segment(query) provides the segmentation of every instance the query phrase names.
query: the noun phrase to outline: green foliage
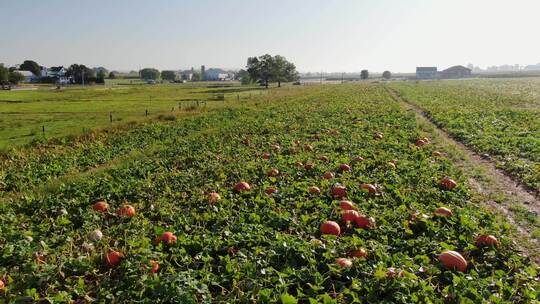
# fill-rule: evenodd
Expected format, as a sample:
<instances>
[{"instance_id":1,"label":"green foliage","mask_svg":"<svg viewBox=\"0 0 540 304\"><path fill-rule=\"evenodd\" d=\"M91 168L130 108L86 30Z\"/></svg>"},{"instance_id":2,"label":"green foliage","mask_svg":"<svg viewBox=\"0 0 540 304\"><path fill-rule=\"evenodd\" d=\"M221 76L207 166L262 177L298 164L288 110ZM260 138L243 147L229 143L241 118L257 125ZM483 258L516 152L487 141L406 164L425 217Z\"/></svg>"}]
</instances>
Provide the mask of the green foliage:
<instances>
[{"instance_id":1,"label":"green foliage","mask_svg":"<svg viewBox=\"0 0 540 304\"><path fill-rule=\"evenodd\" d=\"M269 82L277 82L279 87L282 82L290 82L298 80L299 76L295 66L293 63L287 61L285 57L279 55L273 56L266 54L258 57L249 57L247 61L247 72L251 81L256 81L268 87Z\"/></svg>"},{"instance_id":2,"label":"green foliage","mask_svg":"<svg viewBox=\"0 0 540 304\"><path fill-rule=\"evenodd\" d=\"M21 64L19 69L24 71L28 71L32 72L35 76L41 76L41 67L34 61L30 60L26 60Z\"/></svg>"},{"instance_id":3,"label":"green foliage","mask_svg":"<svg viewBox=\"0 0 540 304\"><path fill-rule=\"evenodd\" d=\"M360 76L361 79L364 80L368 79L369 78L369 74L368 70L362 70Z\"/></svg>"},{"instance_id":4,"label":"green foliage","mask_svg":"<svg viewBox=\"0 0 540 304\"><path fill-rule=\"evenodd\" d=\"M349 85L296 87L242 101L173 121L151 123L120 132L103 134L65 145L48 145L37 149L15 150L1 158L4 201L0 205L2 229L0 252L0 275L8 286L2 295L5 302L75 302L79 301L177 303L436 303L532 303L539 298L538 267L516 249L508 225L500 225L493 215L471 202L465 176L448 160L430 156L436 146L415 147L415 139L427 135L420 130L414 117L389 97L384 88L374 85ZM339 200L332 197L330 190L335 183L343 184L359 212L374 217L378 225L370 229L356 229L340 221ZM445 247L467 253L469 267L466 273L443 269L436 257ZM368 259L355 259L351 268L340 269L334 260L359 247L367 248ZM413 210L429 214L441 204L451 208L455 214L452 218L428 217L413 221L409 215ZM344 232L338 237L320 236L319 225L324 220L338 220ZM494 234L502 242L499 247L476 248L473 240L478 233ZM110 248L123 252L126 256L116 268L106 267L104 256ZM442 191L435 182L442 176L452 176L460 185L453 191ZM137 209L137 215L129 219L117 217L114 212L127 202ZM172 231L177 237L176 243L155 245L154 240L165 231ZM107 200L111 213L100 214L91 209L96 200ZM252 191L240 194L232 189L239 180L251 183ZM377 184L378 196L361 191L359 184L366 182ZM213 190L222 196L215 206L209 203L206 195ZM103 231L103 240L91 241L87 234L96 229ZM306 189L314 184L322 189L321 195L310 195ZM158 273L150 273L150 260L157 261L161 267ZM341 163L350 163L352 172L341 172L337 169ZM335 180L326 180L320 177L327 171L336 172ZM266 175L271 168L278 168L281 174L272 178ZM391 278L386 274L392 266L402 275ZM296 166L297 162L316 164L311 170ZM280 190L271 197L264 192L270 186ZM388 160L397 159L397 169L388 169ZM374 132L384 132L384 139L373 139ZM330 161L319 161L319 155L326 155ZM270 152L270 159L259 157L264 152ZM364 156L364 161L354 161L356 156Z\"/></svg>"},{"instance_id":5,"label":"green foliage","mask_svg":"<svg viewBox=\"0 0 540 304\"><path fill-rule=\"evenodd\" d=\"M84 65L80 64L72 64L67 70L66 76L74 78L73 79L74 83L78 84L82 84L84 79L84 83L87 84L91 83L96 81L95 73L93 69L89 68Z\"/></svg>"},{"instance_id":6,"label":"green foliage","mask_svg":"<svg viewBox=\"0 0 540 304\"><path fill-rule=\"evenodd\" d=\"M0 84L1 84L8 81L8 77L9 73L8 69L4 67L4 65L0 63Z\"/></svg>"},{"instance_id":7,"label":"green foliage","mask_svg":"<svg viewBox=\"0 0 540 304\"><path fill-rule=\"evenodd\" d=\"M9 82L13 84L17 84L25 79L25 76L22 74L16 71L12 71L14 72L9 72L8 79Z\"/></svg>"},{"instance_id":8,"label":"green foliage","mask_svg":"<svg viewBox=\"0 0 540 304\"><path fill-rule=\"evenodd\" d=\"M108 76L109 79L115 79L116 78L116 74L112 71L111 71Z\"/></svg>"},{"instance_id":9,"label":"green foliage","mask_svg":"<svg viewBox=\"0 0 540 304\"><path fill-rule=\"evenodd\" d=\"M105 79L106 75L105 71L101 70L100 70L97 72L96 83L100 84L104 84L105 83Z\"/></svg>"},{"instance_id":10,"label":"green foliage","mask_svg":"<svg viewBox=\"0 0 540 304\"><path fill-rule=\"evenodd\" d=\"M160 74L159 70L152 68L145 68L140 71L140 78L144 80L158 80L160 76Z\"/></svg>"},{"instance_id":11,"label":"green foliage","mask_svg":"<svg viewBox=\"0 0 540 304\"><path fill-rule=\"evenodd\" d=\"M194 72L192 75L192 76L191 80L194 81L200 81L201 79L201 74L197 72Z\"/></svg>"},{"instance_id":12,"label":"green foliage","mask_svg":"<svg viewBox=\"0 0 540 304\"><path fill-rule=\"evenodd\" d=\"M476 80L464 82L447 81L411 83L393 83L392 87L398 90L401 95L411 102L423 108L429 117L439 126L444 129L457 139L471 147L479 153L484 154L496 161L498 166L523 181L528 186L540 192L540 97L540 80L535 78L522 80Z\"/></svg>"},{"instance_id":13,"label":"green foliage","mask_svg":"<svg viewBox=\"0 0 540 304\"><path fill-rule=\"evenodd\" d=\"M167 70L165 70L161 72L161 78L164 80L172 81L176 80L177 76L175 71Z\"/></svg>"}]
</instances>

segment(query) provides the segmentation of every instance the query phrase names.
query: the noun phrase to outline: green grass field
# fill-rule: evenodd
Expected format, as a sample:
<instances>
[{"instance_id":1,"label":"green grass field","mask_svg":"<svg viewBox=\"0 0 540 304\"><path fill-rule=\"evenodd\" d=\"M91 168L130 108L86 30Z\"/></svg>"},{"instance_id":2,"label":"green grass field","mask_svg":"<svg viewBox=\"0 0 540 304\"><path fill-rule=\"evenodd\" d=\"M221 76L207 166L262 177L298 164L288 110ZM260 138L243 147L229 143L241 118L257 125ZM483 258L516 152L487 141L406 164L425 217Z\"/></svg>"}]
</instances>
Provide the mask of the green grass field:
<instances>
[{"instance_id":1,"label":"green grass field","mask_svg":"<svg viewBox=\"0 0 540 304\"><path fill-rule=\"evenodd\" d=\"M434 151L446 151L434 141L420 148L414 144L419 138L436 136L418 124L414 113L406 111L402 103L393 100L381 84L358 84L288 87L261 91L251 88L227 87L226 99L180 113L173 119L149 119L143 123L120 126L121 122L138 117L144 108L165 112L180 99L207 98L225 88L161 86L139 86L114 89L89 88L59 91L8 92L3 99L10 110L36 116L38 112L64 112L65 122L58 122L59 134L70 134L90 112L97 118L87 120L88 128L106 125L111 104L126 115L117 127L61 142L43 143L5 153L0 159L0 281L0 302L23 302L272 303L536 303L540 297L539 268L516 244L514 228L504 219L480 207L464 173L449 158L434 156ZM447 250L459 252L467 264L460 270L439 260L439 255ZM320 224L333 220L340 228L339 236L322 234ZM494 235L499 244L487 247L475 240L480 235ZM445 175L455 180L458 187L445 189L438 184ZM133 207L136 214L130 218L117 212L126 204ZM358 214L342 210L342 199L350 200ZM93 204L103 199L109 206L104 213L94 210ZM449 217L434 214L437 207L447 207L453 212ZM235 190L238 182L249 183L250 191ZM172 232L170 243L159 241L164 232ZM362 248L368 255L357 259L351 253ZM361 184L373 184L374 194L365 190ZM218 192L219 200L210 202L209 193ZM3 141L6 147L25 141ZM122 255L119 260L112 259L112 253ZM154 95L153 104L146 99Z\"/></svg>"},{"instance_id":2,"label":"green grass field","mask_svg":"<svg viewBox=\"0 0 540 304\"><path fill-rule=\"evenodd\" d=\"M207 100L206 106L212 106L223 101L216 100L216 96L224 94L225 102L240 98L245 99L256 94L262 94L258 87L241 87L229 85L225 87L218 87L219 83L194 84L141 85L131 86L117 85L71 88L59 90L49 87L42 87L38 90L20 91L0 91L0 150L9 148L45 138L55 138L84 133L95 128L106 128L111 126L110 115L112 115L112 126L125 124L131 121L145 121L147 112L151 118L162 114L177 115L186 110L202 104ZM45 126L45 136L41 133Z\"/></svg>"}]
</instances>

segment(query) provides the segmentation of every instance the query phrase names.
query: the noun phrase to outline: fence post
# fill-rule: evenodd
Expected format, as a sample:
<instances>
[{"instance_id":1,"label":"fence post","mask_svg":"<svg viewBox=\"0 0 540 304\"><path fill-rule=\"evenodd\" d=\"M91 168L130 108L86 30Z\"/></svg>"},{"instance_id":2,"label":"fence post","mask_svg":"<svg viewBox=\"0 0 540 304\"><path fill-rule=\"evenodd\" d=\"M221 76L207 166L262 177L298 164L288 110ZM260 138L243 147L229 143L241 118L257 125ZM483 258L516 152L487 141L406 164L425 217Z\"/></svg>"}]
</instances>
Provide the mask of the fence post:
<instances>
[{"instance_id":1,"label":"fence post","mask_svg":"<svg viewBox=\"0 0 540 304\"><path fill-rule=\"evenodd\" d=\"M110 122L111 124L113 120L112 116L112 114L110 111L109 119L110 117Z\"/></svg>"},{"instance_id":2,"label":"fence post","mask_svg":"<svg viewBox=\"0 0 540 304\"><path fill-rule=\"evenodd\" d=\"M42 129L42 133L44 137L45 134L45 127L43 124Z\"/></svg>"},{"instance_id":3,"label":"fence post","mask_svg":"<svg viewBox=\"0 0 540 304\"><path fill-rule=\"evenodd\" d=\"M148 111L146 108L145 113L145 117L149 116L148 115Z\"/></svg>"}]
</instances>

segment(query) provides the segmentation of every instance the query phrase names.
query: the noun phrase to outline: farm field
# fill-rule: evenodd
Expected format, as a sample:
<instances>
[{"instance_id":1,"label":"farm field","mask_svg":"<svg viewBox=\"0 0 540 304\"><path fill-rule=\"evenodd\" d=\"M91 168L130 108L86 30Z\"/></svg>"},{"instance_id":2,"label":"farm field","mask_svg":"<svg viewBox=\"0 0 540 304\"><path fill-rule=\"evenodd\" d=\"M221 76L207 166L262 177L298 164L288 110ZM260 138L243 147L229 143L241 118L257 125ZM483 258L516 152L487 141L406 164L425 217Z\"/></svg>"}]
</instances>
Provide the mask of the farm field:
<instances>
[{"instance_id":1,"label":"farm field","mask_svg":"<svg viewBox=\"0 0 540 304\"><path fill-rule=\"evenodd\" d=\"M5 286L0 293L0 301L98 302L261 303L275 302L290 303L535 303L540 298L539 267L517 248L511 225L472 202L473 194L463 173L429 139L432 135L420 128L413 113L407 111L378 84L351 84L280 88L237 101L216 102L169 120L152 120L129 128L98 132L68 142L41 144L32 148L16 149L2 157L0 175L0 278ZM221 89L200 88L183 91L174 87L114 89L102 95L97 91L62 92L71 95L65 100L76 100L71 111L76 112L83 100L117 100L127 111L144 108L149 91L156 90L156 103L168 108L179 96L210 95ZM44 107L50 92L37 91L9 97L21 101L17 106ZM412 95L413 84L399 84L395 89ZM460 252L464 260L449 255L446 250ZM135 101L132 107L120 100L128 96ZM481 235L494 235L498 241L486 246L492 238ZM456 187L451 181L439 182L447 176L456 181ZM96 111L105 111L96 101ZM427 145L417 145L425 136Z\"/></svg>"},{"instance_id":2,"label":"farm field","mask_svg":"<svg viewBox=\"0 0 540 304\"><path fill-rule=\"evenodd\" d=\"M247 98L252 93L259 94L257 87L217 87L217 83L205 86L186 84L165 85L109 86L86 88L77 87L60 90L55 90L50 87L42 87L37 90L15 91L0 91L0 151L37 141L42 141L44 137L48 139L83 134L97 128L107 128L111 126L124 125L129 122L142 122L147 121L146 110L153 119L160 115L181 115L183 111L193 111L198 101L209 101L204 106L212 106L222 94L227 99ZM42 133L44 126L46 134Z\"/></svg>"},{"instance_id":3,"label":"farm field","mask_svg":"<svg viewBox=\"0 0 540 304\"><path fill-rule=\"evenodd\" d=\"M540 78L473 80L461 81L439 81L412 83L393 83L389 86L407 100L422 108L429 117L439 126L448 132L455 138L469 146L479 153L484 154L491 159L495 160L500 168L519 179L530 188L540 192Z\"/></svg>"}]
</instances>

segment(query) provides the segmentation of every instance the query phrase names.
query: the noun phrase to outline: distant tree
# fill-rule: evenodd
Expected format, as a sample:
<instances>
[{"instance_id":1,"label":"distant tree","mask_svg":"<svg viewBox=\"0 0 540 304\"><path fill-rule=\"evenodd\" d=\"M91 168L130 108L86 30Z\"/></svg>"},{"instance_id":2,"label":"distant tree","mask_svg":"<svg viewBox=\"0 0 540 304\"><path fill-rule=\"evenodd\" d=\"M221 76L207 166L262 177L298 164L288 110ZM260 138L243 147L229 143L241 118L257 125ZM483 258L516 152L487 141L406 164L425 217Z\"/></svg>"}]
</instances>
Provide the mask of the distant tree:
<instances>
[{"instance_id":1,"label":"distant tree","mask_svg":"<svg viewBox=\"0 0 540 304\"><path fill-rule=\"evenodd\" d=\"M8 76L9 72L7 68L5 68L3 64L0 63L0 84L4 83L8 81Z\"/></svg>"},{"instance_id":2,"label":"distant tree","mask_svg":"<svg viewBox=\"0 0 540 304\"><path fill-rule=\"evenodd\" d=\"M104 84L105 82L106 72L103 70L99 70L97 73L96 79L96 83L100 84Z\"/></svg>"},{"instance_id":3,"label":"distant tree","mask_svg":"<svg viewBox=\"0 0 540 304\"><path fill-rule=\"evenodd\" d=\"M116 74L112 71L111 71L108 76L109 79L115 79L116 78Z\"/></svg>"},{"instance_id":4,"label":"distant tree","mask_svg":"<svg viewBox=\"0 0 540 304\"><path fill-rule=\"evenodd\" d=\"M195 71L192 75L192 76L191 80L194 81L199 81L201 80L201 76L200 73L196 72Z\"/></svg>"},{"instance_id":5,"label":"distant tree","mask_svg":"<svg viewBox=\"0 0 540 304\"><path fill-rule=\"evenodd\" d=\"M392 75L390 71L384 71L382 75L383 78L389 80L387 79L391 79Z\"/></svg>"},{"instance_id":6,"label":"distant tree","mask_svg":"<svg viewBox=\"0 0 540 304\"><path fill-rule=\"evenodd\" d=\"M176 76L177 76L175 71L169 70L165 70L161 72L161 77L163 80L167 80L172 81L176 80Z\"/></svg>"},{"instance_id":7,"label":"distant tree","mask_svg":"<svg viewBox=\"0 0 540 304\"><path fill-rule=\"evenodd\" d=\"M246 70L241 69L236 73L236 77L234 77L238 80L240 80L243 85L251 83L251 80L249 74Z\"/></svg>"},{"instance_id":8,"label":"distant tree","mask_svg":"<svg viewBox=\"0 0 540 304\"><path fill-rule=\"evenodd\" d=\"M284 56L277 55L273 57L268 54L257 57L249 57L246 66L248 75L252 81L258 81L259 83L264 84L267 88L270 81L277 82L280 87L281 82L297 80L299 76L294 65L286 60Z\"/></svg>"},{"instance_id":9,"label":"distant tree","mask_svg":"<svg viewBox=\"0 0 540 304\"><path fill-rule=\"evenodd\" d=\"M18 72L14 71L9 73L8 78L9 82L16 85L17 84L25 79L25 76L22 74Z\"/></svg>"},{"instance_id":10,"label":"distant tree","mask_svg":"<svg viewBox=\"0 0 540 304\"><path fill-rule=\"evenodd\" d=\"M82 84L84 78L84 83L87 84L94 82L96 82L96 79L94 70L89 68L84 65L80 64L72 64L67 70L66 75L67 77L71 77L73 82L77 84Z\"/></svg>"},{"instance_id":11,"label":"distant tree","mask_svg":"<svg viewBox=\"0 0 540 304\"><path fill-rule=\"evenodd\" d=\"M32 72L35 76L41 76L41 67L34 61L30 60L26 60L20 65L19 69L24 71L28 71Z\"/></svg>"},{"instance_id":12,"label":"distant tree","mask_svg":"<svg viewBox=\"0 0 540 304\"><path fill-rule=\"evenodd\" d=\"M299 77L295 65L287 61L285 57L279 55L273 56L272 65L272 74L271 79L277 82L279 88L282 82L290 82L298 80Z\"/></svg>"},{"instance_id":13,"label":"distant tree","mask_svg":"<svg viewBox=\"0 0 540 304\"><path fill-rule=\"evenodd\" d=\"M102 67L94 67L93 70L96 74L96 75L101 71L103 71L105 75L109 73L109 72L106 68Z\"/></svg>"},{"instance_id":14,"label":"distant tree","mask_svg":"<svg viewBox=\"0 0 540 304\"><path fill-rule=\"evenodd\" d=\"M361 73L360 78L364 80L369 78L369 74L368 70L362 70Z\"/></svg>"},{"instance_id":15,"label":"distant tree","mask_svg":"<svg viewBox=\"0 0 540 304\"><path fill-rule=\"evenodd\" d=\"M152 68L145 68L140 71L140 78L144 80L155 80L159 79L160 75L160 74L159 70Z\"/></svg>"}]
</instances>

